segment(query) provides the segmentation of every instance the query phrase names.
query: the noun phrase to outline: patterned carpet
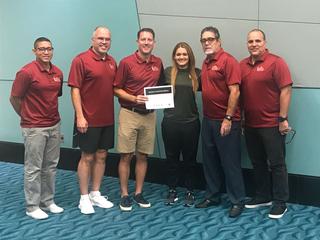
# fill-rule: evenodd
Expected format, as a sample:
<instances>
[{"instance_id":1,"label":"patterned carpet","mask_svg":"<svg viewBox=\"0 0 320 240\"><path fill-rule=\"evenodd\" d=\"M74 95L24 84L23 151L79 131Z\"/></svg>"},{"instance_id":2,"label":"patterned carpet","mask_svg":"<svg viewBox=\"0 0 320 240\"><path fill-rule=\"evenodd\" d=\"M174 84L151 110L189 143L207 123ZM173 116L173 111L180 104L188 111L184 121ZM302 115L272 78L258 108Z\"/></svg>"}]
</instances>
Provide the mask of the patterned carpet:
<instances>
[{"instance_id":1,"label":"patterned carpet","mask_svg":"<svg viewBox=\"0 0 320 240\"><path fill-rule=\"evenodd\" d=\"M145 183L144 196L153 203L151 209L142 209L135 205L132 212L121 212L118 206L119 200L119 185L118 178L104 177L102 194L108 194L110 200L114 202L116 206L110 209L95 208L96 213L92 215L81 215L77 207L79 198L77 178L75 171L58 170L56 186L56 203L65 208L64 213L56 215L50 214L47 220L34 220L25 215L23 187L23 165L10 163L0 162L0 240L18 240L22 239L31 240L89 239L134 240L146 239L163 240L175 239L192 240L210 240L214 239L221 240L232 239L261 240L281 239L290 240L296 239L303 240L320 240L320 208L290 204L287 214L281 220L272 220L267 217L268 208L245 210L238 219L231 219L227 216L229 204L224 195L222 206L205 209L185 208L180 200L175 206L165 206L163 202L167 191L166 186L149 183ZM179 188L180 199L183 199L185 189ZM197 199L203 196L204 192L197 191ZM132 192L134 182L130 181L130 188Z\"/></svg>"}]
</instances>

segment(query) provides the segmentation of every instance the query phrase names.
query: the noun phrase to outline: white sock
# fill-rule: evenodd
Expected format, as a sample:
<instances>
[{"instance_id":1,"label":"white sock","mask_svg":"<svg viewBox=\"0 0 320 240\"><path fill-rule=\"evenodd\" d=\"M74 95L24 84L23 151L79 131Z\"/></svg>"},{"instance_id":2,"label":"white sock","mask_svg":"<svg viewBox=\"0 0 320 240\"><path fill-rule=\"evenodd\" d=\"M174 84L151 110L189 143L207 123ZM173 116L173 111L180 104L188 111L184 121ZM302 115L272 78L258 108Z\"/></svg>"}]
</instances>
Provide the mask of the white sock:
<instances>
[{"instance_id":1,"label":"white sock","mask_svg":"<svg viewBox=\"0 0 320 240\"><path fill-rule=\"evenodd\" d=\"M96 196L100 196L101 195L100 191L91 191L90 194L92 197Z\"/></svg>"},{"instance_id":2,"label":"white sock","mask_svg":"<svg viewBox=\"0 0 320 240\"><path fill-rule=\"evenodd\" d=\"M80 198L82 200L89 200L89 195L87 194L83 195L81 195Z\"/></svg>"}]
</instances>

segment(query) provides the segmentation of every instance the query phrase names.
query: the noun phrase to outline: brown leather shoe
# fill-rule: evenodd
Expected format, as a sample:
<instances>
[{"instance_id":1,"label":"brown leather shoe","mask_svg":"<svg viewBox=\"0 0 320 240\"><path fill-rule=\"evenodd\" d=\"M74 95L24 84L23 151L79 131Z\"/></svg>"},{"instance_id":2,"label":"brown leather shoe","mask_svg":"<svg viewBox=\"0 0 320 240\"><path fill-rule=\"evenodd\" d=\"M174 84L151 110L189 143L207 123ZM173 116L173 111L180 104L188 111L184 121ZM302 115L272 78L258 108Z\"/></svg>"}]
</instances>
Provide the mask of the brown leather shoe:
<instances>
[{"instance_id":1,"label":"brown leather shoe","mask_svg":"<svg viewBox=\"0 0 320 240\"><path fill-rule=\"evenodd\" d=\"M232 205L232 206L229 211L229 217L231 218L235 218L241 215L242 212L244 208L244 205L242 204L236 204Z\"/></svg>"}]
</instances>

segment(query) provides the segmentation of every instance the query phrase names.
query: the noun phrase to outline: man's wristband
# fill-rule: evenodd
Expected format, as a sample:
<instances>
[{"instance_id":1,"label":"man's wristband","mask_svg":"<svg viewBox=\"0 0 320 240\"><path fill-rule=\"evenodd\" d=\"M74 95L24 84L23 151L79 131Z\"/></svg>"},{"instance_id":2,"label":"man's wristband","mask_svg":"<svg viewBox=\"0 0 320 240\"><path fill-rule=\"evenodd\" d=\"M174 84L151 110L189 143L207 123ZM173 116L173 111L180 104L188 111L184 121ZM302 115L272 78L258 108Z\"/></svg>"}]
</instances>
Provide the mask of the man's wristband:
<instances>
[{"instance_id":1,"label":"man's wristband","mask_svg":"<svg viewBox=\"0 0 320 240\"><path fill-rule=\"evenodd\" d=\"M225 115L224 119L229 120L227 121L232 121L233 117L230 115Z\"/></svg>"},{"instance_id":2,"label":"man's wristband","mask_svg":"<svg viewBox=\"0 0 320 240\"><path fill-rule=\"evenodd\" d=\"M278 119L279 122L283 122L288 120L288 117L283 117L279 116Z\"/></svg>"}]
</instances>

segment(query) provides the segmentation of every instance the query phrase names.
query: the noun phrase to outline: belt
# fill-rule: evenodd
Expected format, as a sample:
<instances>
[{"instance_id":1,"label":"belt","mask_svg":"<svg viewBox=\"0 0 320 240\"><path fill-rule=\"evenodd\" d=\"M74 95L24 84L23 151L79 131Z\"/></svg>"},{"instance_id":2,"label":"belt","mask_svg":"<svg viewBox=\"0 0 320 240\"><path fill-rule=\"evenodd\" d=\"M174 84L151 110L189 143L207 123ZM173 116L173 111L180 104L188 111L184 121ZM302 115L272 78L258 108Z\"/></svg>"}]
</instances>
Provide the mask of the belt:
<instances>
[{"instance_id":1,"label":"belt","mask_svg":"<svg viewBox=\"0 0 320 240\"><path fill-rule=\"evenodd\" d=\"M141 109L133 107L121 106L124 108L131 111L144 115L154 112L154 111L152 108L151 110L145 109Z\"/></svg>"}]
</instances>

